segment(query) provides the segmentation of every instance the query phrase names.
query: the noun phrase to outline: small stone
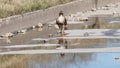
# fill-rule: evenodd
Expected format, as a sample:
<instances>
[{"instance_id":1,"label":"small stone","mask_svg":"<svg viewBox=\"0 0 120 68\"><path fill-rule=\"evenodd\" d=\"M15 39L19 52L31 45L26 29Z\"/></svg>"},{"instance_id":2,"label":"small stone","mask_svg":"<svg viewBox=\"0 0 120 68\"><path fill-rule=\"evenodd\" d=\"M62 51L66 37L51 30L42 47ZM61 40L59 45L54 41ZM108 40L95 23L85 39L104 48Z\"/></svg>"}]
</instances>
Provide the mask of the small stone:
<instances>
[{"instance_id":1,"label":"small stone","mask_svg":"<svg viewBox=\"0 0 120 68\"><path fill-rule=\"evenodd\" d=\"M113 11L113 15L116 15L118 13L115 11Z\"/></svg>"},{"instance_id":2,"label":"small stone","mask_svg":"<svg viewBox=\"0 0 120 68\"><path fill-rule=\"evenodd\" d=\"M48 25L49 30L52 26L51 24L48 24Z\"/></svg>"},{"instance_id":3,"label":"small stone","mask_svg":"<svg viewBox=\"0 0 120 68\"><path fill-rule=\"evenodd\" d=\"M19 30L18 33L20 33L25 34L27 31L27 29L22 29L24 30Z\"/></svg>"},{"instance_id":4,"label":"small stone","mask_svg":"<svg viewBox=\"0 0 120 68\"><path fill-rule=\"evenodd\" d=\"M80 20L78 21L88 21L88 18L86 17L82 17L78 19Z\"/></svg>"},{"instance_id":5,"label":"small stone","mask_svg":"<svg viewBox=\"0 0 120 68\"><path fill-rule=\"evenodd\" d=\"M97 10L100 10L102 8L98 7L97 6Z\"/></svg>"},{"instance_id":6,"label":"small stone","mask_svg":"<svg viewBox=\"0 0 120 68\"><path fill-rule=\"evenodd\" d=\"M96 11L97 9L96 8L92 8L91 11Z\"/></svg>"},{"instance_id":7,"label":"small stone","mask_svg":"<svg viewBox=\"0 0 120 68\"><path fill-rule=\"evenodd\" d=\"M0 22L2 22L2 19L0 19Z\"/></svg>"},{"instance_id":8,"label":"small stone","mask_svg":"<svg viewBox=\"0 0 120 68\"><path fill-rule=\"evenodd\" d=\"M15 35L12 33L6 33L6 34L2 36L8 38L10 37L13 37Z\"/></svg>"},{"instance_id":9,"label":"small stone","mask_svg":"<svg viewBox=\"0 0 120 68\"><path fill-rule=\"evenodd\" d=\"M35 29L36 27L37 26L32 26L32 29Z\"/></svg>"},{"instance_id":10,"label":"small stone","mask_svg":"<svg viewBox=\"0 0 120 68\"><path fill-rule=\"evenodd\" d=\"M49 34L49 37L53 37L53 34Z\"/></svg>"},{"instance_id":11,"label":"small stone","mask_svg":"<svg viewBox=\"0 0 120 68\"><path fill-rule=\"evenodd\" d=\"M46 43L50 40L47 39L42 41L44 42L45 43Z\"/></svg>"},{"instance_id":12,"label":"small stone","mask_svg":"<svg viewBox=\"0 0 120 68\"><path fill-rule=\"evenodd\" d=\"M107 7L103 7L100 9L105 10L109 10L109 8Z\"/></svg>"},{"instance_id":13,"label":"small stone","mask_svg":"<svg viewBox=\"0 0 120 68\"><path fill-rule=\"evenodd\" d=\"M43 24L42 23L38 23L37 26L37 27L42 28L43 26Z\"/></svg>"}]
</instances>

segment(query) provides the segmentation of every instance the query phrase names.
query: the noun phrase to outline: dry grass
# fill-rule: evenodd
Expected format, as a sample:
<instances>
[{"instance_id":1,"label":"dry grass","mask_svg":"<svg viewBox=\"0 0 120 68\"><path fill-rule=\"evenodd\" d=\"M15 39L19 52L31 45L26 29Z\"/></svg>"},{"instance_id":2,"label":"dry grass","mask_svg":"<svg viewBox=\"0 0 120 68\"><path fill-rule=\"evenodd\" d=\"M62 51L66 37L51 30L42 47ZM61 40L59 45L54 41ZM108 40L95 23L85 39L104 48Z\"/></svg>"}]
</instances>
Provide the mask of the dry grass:
<instances>
[{"instance_id":1,"label":"dry grass","mask_svg":"<svg viewBox=\"0 0 120 68\"><path fill-rule=\"evenodd\" d=\"M102 23L104 24L100 24L100 28L109 29L111 28L118 29L120 28L120 24L108 24Z\"/></svg>"},{"instance_id":2,"label":"dry grass","mask_svg":"<svg viewBox=\"0 0 120 68\"><path fill-rule=\"evenodd\" d=\"M0 56L0 66L1 64L0 68L26 68L25 62L26 63L25 61L27 57L26 55L22 56L24 55L3 55L5 56Z\"/></svg>"},{"instance_id":3,"label":"dry grass","mask_svg":"<svg viewBox=\"0 0 120 68\"><path fill-rule=\"evenodd\" d=\"M40 61L47 62L51 60L53 56L53 55L48 54L46 55L5 55L1 56L0 54L0 68L29 68L26 66L28 66L26 62L27 62L28 58L29 59L37 61Z\"/></svg>"},{"instance_id":4,"label":"dry grass","mask_svg":"<svg viewBox=\"0 0 120 68\"><path fill-rule=\"evenodd\" d=\"M6 17L9 16L23 13L32 11L42 9L46 9L46 8L60 4L66 3L74 0L0 0L0 18Z\"/></svg>"}]
</instances>

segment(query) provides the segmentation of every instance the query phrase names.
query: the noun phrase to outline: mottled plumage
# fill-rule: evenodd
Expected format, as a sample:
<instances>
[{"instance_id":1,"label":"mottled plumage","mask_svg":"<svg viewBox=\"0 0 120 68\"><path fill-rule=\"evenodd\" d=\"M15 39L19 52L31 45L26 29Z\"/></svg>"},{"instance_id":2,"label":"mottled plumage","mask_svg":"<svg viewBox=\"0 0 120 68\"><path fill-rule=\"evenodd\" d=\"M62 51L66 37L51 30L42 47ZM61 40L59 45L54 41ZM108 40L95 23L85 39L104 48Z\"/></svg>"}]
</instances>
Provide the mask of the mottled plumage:
<instances>
[{"instance_id":1,"label":"mottled plumage","mask_svg":"<svg viewBox=\"0 0 120 68\"><path fill-rule=\"evenodd\" d=\"M63 16L63 12L61 12L60 11L59 16L56 20L56 23L61 31L61 32L65 31L63 30L66 29L67 23L67 21L64 15Z\"/></svg>"}]
</instances>

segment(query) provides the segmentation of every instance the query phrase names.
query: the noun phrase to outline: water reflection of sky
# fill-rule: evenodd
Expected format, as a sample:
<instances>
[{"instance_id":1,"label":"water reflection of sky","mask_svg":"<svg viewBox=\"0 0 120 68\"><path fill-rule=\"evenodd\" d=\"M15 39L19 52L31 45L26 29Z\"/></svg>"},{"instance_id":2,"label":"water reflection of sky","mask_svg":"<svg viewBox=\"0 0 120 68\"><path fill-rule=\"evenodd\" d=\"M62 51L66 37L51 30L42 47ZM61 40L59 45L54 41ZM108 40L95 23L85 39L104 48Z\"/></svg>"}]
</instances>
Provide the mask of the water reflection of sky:
<instances>
[{"instance_id":1,"label":"water reflection of sky","mask_svg":"<svg viewBox=\"0 0 120 68\"><path fill-rule=\"evenodd\" d=\"M107 43L107 46L110 47L120 47L120 43Z\"/></svg>"},{"instance_id":2,"label":"water reflection of sky","mask_svg":"<svg viewBox=\"0 0 120 68\"><path fill-rule=\"evenodd\" d=\"M34 59L28 59L27 61L28 63L24 65L28 65L28 68L120 68L120 60L116 60L114 59L116 55L117 56L120 57L120 53L95 53L97 54L93 53L88 53L86 54L64 54L66 55L62 57L58 54L46 55L51 58L47 58L47 59L43 56L41 55L40 54L38 58ZM2 41L0 41L0 45L8 45L25 44L33 44L34 42L35 41L31 41L31 39L41 37L39 38L43 37L47 38L49 34L52 34L56 36L56 33L53 33L58 31L52 27L52 28L48 30L48 26L45 26L43 31L39 32L38 30L29 31L29 32L23 35L22 34L18 35L17 36L12 38L11 40L11 44L6 44L4 40ZM105 17L101 18L95 17L96 18L92 19L92 23L94 22L103 23L105 24L101 24L101 28L119 28L120 24L119 25L120 17L118 18L109 17L107 18ZM93 43L84 43L84 41L82 45L82 43L78 44L80 46L86 46L86 48L88 47L92 47L96 48L101 47L116 47L116 46L120 47L120 40L118 39L106 39L108 40L104 42L106 43L96 42L95 45L93 41ZM73 25L69 25L69 29L80 29L83 27L80 25L77 24ZM57 41L52 41L53 43L51 44L58 43ZM77 41L73 42L72 40L72 43L74 43ZM106 33L106 34L110 34L108 33L110 32ZM87 22L90 23L90 21ZM110 23L111 21L112 23L112 24ZM33 58L35 56L34 54ZM118 23L115 22L117 21ZM115 24L114 26L112 25Z\"/></svg>"},{"instance_id":3,"label":"water reflection of sky","mask_svg":"<svg viewBox=\"0 0 120 68\"><path fill-rule=\"evenodd\" d=\"M95 61L89 63L88 67L87 68L119 68L120 67L120 60L116 60L114 59L115 58L115 56L119 56L120 57L120 53L99 53L99 54L97 54L97 57ZM85 68L86 68L86 67Z\"/></svg>"},{"instance_id":4,"label":"water reflection of sky","mask_svg":"<svg viewBox=\"0 0 120 68\"><path fill-rule=\"evenodd\" d=\"M59 57L61 56L57 54L58 55L53 55L51 60L46 62L38 61L40 62L33 60L30 61L32 62L28 62L29 66L29 68L119 68L120 66L120 59L118 60L113 59L117 56L118 57L120 57L120 53L87 53L85 54L67 54L63 57Z\"/></svg>"}]
</instances>

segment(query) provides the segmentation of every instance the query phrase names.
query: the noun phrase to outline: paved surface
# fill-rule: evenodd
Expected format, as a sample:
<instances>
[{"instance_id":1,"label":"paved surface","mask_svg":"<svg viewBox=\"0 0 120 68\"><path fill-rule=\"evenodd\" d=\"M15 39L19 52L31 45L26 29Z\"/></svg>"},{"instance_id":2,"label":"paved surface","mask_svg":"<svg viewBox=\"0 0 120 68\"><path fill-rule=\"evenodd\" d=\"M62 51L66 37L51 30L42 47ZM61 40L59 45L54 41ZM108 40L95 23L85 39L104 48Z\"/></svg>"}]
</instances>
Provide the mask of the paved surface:
<instances>
[{"instance_id":1,"label":"paved surface","mask_svg":"<svg viewBox=\"0 0 120 68\"><path fill-rule=\"evenodd\" d=\"M52 7L51 8L37 11L24 14L10 17L6 18L2 20L0 20L0 26L1 24L0 29L0 35L10 32L18 31L19 30L33 26L38 24L39 23L47 23L53 20L55 20L58 15L59 11L62 10L63 10L66 15L68 15L78 12L82 11L81 12L89 10L92 8L95 8L95 0L78 0L67 4L66 4L58 6ZM120 0L96 0L98 1L98 5L97 6L99 7L104 6L110 3L115 3L120 2Z\"/></svg>"},{"instance_id":2,"label":"paved surface","mask_svg":"<svg viewBox=\"0 0 120 68\"><path fill-rule=\"evenodd\" d=\"M56 40L56 39L58 40L62 38L63 39L104 39L102 38L107 39L120 39L120 29L85 29L81 30L67 30L64 32L68 34L63 37L59 37L47 38L48 39L44 38L36 38L32 40L41 40L45 41L54 40L52 39ZM69 21L68 24L84 24L84 26L86 25L84 21L80 21L80 20L84 20L87 19L92 16L103 15L103 16L108 15L114 16L115 17L119 17L120 15L120 5L119 5L120 3L118 3L114 5L113 4L109 6L96 9L91 10L93 11L80 12L74 11L69 13L67 13L72 15L68 16L66 16ZM39 17L37 18L36 19L37 15L33 13L33 14L27 16L27 14L23 17L21 17L21 16L16 19L16 16L15 18L13 17L11 21L5 20L8 22L6 23L2 26L1 27L0 31L2 32L0 34L10 31L10 32L16 30L27 27L33 25L37 24L40 20L38 19L39 18L42 20L46 18L48 18L44 21L40 21L43 22L47 22L48 24L48 21L55 19L53 18L51 19L48 13L48 12L52 12L53 13L52 16L54 15L53 11L49 11L45 10L46 14L47 13L45 17L44 16L45 13L42 12L39 14L44 18L42 18L38 16ZM120 52L120 47L113 47L109 48L86 48L82 49L84 48L78 49L67 49L55 50L57 49L51 50L28 50L12 51L0 52L1 55L6 54L40 54L57 53L82 53L99 52ZM35 45L17 45L0 47L1 48L7 48L5 49L14 48L26 48L30 47L45 46L57 46L60 44L37 44L39 45L33 44ZM84 7L84 8L79 9L82 10L80 9L89 9L89 8L93 7L93 5L89 6L91 7L85 8L86 5L81 6ZM30 22L28 21L32 20L29 24L24 22ZM75 6L71 8L73 8L77 9L75 5L73 5ZM78 12L75 14L71 14L72 13L74 12ZM87 4L87 2L80 2L83 3ZM57 11L59 10L55 11L55 12L59 12ZM53 22L50 24L54 24ZM36 18L33 20L31 19ZM69 8L68 12L70 10ZM39 11L35 12L38 13L38 12ZM42 15L41 15L42 13L44 14ZM111 22L114 23L114 21ZM55 17L57 16L56 14ZM77 44L72 44L75 45ZM109 0L105 0L107 1ZM65 12L67 12L66 10ZM118 20L117 22L119 22ZM2 39L1 37L0 39ZM91 5L91 2L90 3ZM34 22L36 23L33 23ZM33 24L30 24L31 23ZM26 26L23 26L24 25ZM6 27L7 26L9 27ZM3 27L5 28L2 28ZM15 29L16 28L18 29ZM8 30L9 29L11 30Z\"/></svg>"}]
</instances>

